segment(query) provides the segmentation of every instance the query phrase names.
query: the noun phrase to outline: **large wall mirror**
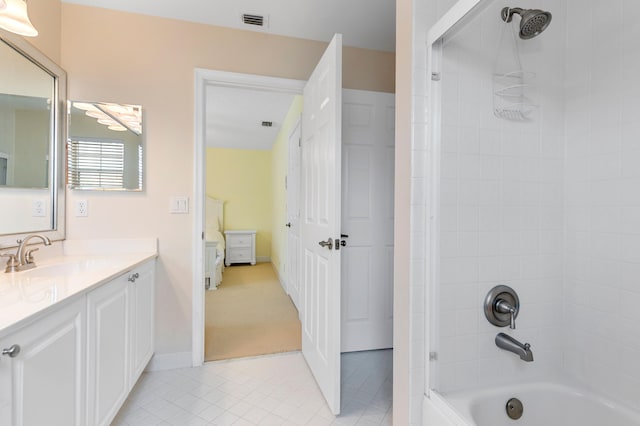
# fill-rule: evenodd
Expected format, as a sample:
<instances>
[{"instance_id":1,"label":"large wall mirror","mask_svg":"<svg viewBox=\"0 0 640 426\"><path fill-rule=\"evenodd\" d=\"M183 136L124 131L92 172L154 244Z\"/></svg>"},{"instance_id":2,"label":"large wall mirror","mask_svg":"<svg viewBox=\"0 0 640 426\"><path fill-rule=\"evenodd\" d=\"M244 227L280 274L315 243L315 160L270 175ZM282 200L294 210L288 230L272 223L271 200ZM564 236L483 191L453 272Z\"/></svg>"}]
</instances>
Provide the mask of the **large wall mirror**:
<instances>
[{"instance_id":1,"label":"large wall mirror","mask_svg":"<svg viewBox=\"0 0 640 426\"><path fill-rule=\"evenodd\" d=\"M16 246L16 240L29 233L42 233L55 240L64 239L64 169L63 157L65 127L64 122L66 103L66 72L22 38L0 30L0 248Z\"/></svg>"},{"instance_id":2,"label":"large wall mirror","mask_svg":"<svg viewBox=\"0 0 640 426\"><path fill-rule=\"evenodd\" d=\"M67 150L68 160L68 184L71 189L141 191L143 183L143 151L142 106L135 105L99 102L69 101L69 124Z\"/></svg>"}]
</instances>

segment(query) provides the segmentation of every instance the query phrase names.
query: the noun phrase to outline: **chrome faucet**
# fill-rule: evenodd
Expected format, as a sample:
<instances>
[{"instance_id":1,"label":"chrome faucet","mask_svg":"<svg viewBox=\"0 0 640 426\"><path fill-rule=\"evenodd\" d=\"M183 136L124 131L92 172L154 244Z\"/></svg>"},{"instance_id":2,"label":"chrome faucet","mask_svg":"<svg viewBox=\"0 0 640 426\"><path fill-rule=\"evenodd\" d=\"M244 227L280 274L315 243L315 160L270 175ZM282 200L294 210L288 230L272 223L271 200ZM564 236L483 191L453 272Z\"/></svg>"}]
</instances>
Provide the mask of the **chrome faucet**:
<instances>
[{"instance_id":1,"label":"chrome faucet","mask_svg":"<svg viewBox=\"0 0 640 426\"><path fill-rule=\"evenodd\" d=\"M495 341L496 345L500 348L514 353L520 357L524 361L529 362L533 362L533 355L530 349L530 344L528 343L523 344L518 341L512 337L504 333L500 333L496 335Z\"/></svg>"},{"instance_id":2,"label":"chrome faucet","mask_svg":"<svg viewBox=\"0 0 640 426\"><path fill-rule=\"evenodd\" d=\"M31 239L36 238L41 239L45 246L51 245L51 241L48 237L38 234L30 234L25 237L21 240L17 240L18 244L17 254L16 254L18 265L17 270L25 270L33 268L36 266L33 256L33 252L38 250L38 248L31 249L27 249L27 245Z\"/></svg>"}]
</instances>

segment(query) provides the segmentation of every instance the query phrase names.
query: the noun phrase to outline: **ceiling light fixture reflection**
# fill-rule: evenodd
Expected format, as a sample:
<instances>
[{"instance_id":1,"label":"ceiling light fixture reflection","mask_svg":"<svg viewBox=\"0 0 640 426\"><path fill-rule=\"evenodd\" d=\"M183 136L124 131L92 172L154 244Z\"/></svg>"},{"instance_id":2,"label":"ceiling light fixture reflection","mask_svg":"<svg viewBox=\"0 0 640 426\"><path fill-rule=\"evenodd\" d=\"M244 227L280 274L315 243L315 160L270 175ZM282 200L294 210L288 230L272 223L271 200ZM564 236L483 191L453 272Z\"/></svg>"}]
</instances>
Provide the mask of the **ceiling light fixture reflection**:
<instances>
[{"instance_id":1,"label":"ceiling light fixture reflection","mask_svg":"<svg viewBox=\"0 0 640 426\"><path fill-rule=\"evenodd\" d=\"M25 0L0 0L0 28L4 29L13 33L24 36L33 37L37 36L38 32L29 19L27 12L27 5Z\"/></svg>"},{"instance_id":2,"label":"ceiling light fixture reflection","mask_svg":"<svg viewBox=\"0 0 640 426\"><path fill-rule=\"evenodd\" d=\"M73 107L85 111L85 115L95 119L100 123L112 130L119 131L129 130L138 135L142 135L142 115L141 108L135 105L131 105L108 103L99 103L73 102Z\"/></svg>"}]
</instances>

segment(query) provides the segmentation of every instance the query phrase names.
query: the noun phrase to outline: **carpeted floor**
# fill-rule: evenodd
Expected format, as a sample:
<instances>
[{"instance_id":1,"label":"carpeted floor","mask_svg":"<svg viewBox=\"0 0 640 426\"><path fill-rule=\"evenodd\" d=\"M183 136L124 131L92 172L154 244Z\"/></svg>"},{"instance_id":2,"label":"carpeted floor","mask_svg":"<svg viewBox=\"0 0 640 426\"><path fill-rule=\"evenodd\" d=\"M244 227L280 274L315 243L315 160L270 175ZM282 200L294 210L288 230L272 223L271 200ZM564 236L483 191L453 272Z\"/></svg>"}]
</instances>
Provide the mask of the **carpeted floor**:
<instances>
[{"instance_id":1,"label":"carpeted floor","mask_svg":"<svg viewBox=\"0 0 640 426\"><path fill-rule=\"evenodd\" d=\"M209 361L301 350L301 326L296 308L279 283L277 276L270 263L260 263L253 266L237 265L225 268L223 279L217 290L206 292L205 337L205 360Z\"/></svg>"}]
</instances>

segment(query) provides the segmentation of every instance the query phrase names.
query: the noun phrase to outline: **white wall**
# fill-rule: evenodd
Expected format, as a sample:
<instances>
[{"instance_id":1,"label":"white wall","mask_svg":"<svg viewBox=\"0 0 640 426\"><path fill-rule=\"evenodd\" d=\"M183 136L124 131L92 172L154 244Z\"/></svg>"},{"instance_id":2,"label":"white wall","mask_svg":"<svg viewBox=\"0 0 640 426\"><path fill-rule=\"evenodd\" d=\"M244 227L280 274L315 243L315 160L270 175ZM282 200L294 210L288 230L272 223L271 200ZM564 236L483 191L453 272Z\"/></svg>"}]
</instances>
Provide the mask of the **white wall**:
<instances>
[{"instance_id":1,"label":"white wall","mask_svg":"<svg viewBox=\"0 0 640 426\"><path fill-rule=\"evenodd\" d=\"M640 85L637 78L640 72L640 28L634 19L640 12L640 3L633 0L611 0L607 2L568 0L567 14L566 87L567 162L566 173L567 202L565 302L567 348L565 352L565 369L593 387L636 407L640 398L640 309L640 126L637 118L640 113Z\"/></svg>"},{"instance_id":2,"label":"white wall","mask_svg":"<svg viewBox=\"0 0 640 426\"><path fill-rule=\"evenodd\" d=\"M563 105L556 86L562 86L563 67L562 54L563 25L553 25L539 38L514 43L512 33L508 32L501 38L503 26L499 12L507 2L496 1L454 36L445 38L442 72L442 100L440 268L439 294L435 305L438 315L436 350L439 358L435 388L444 392L497 383L521 381L525 377L539 376L559 371L562 361L561 341L562 301L557 295L562 286L563 174ZM506 62L516 63L515 45L520 49L523 68L537 75L525 92L538 107L527 121L512 121L493 115L495 85L493 81L496 58L500 57L497 72L516 71L512 68L498 69ZM515 330L493 326L484 317L482 301L490 289L499 284L509 285L520 295L521 307ZM494 339L497 332L505 332L524 342L531 342L535 363L524 363L516 356L496 347ZM537 0L537 7L550 9L557 21L562 21L562 9L555 1Z\"/></svg>"},{"instance_id":3,"label":"white wall","mask_svg":"<svg viewBox=\"0 0 640 426\"><path fill-rule=\"evenodd\" d=\"M442 85L451 97L444 101L443 167L442 290L439 302L440 370L438 388L445 391L524 378L531 375L569 373L591 387L633 406L640 398L640 326L640 284L640 153L638 115L640 111L640 85L636 82L640 66L640 31L632 18L640 12L640 4L630 0L607 2L576 0L553 2L540 0L519 5L551 10L554 17L550 28L539 38L522 43L524 65L537 72L539 109L534 122L523 125L500 123L486 113L490 95L486 71L495 57L493 38L486 26L505 2L496 2L485 10L482 18L446 46ZM515 336L532 344L536 365L528 365L492 346L496 330L487 324L478 304L490 286L497 282L510 284L520 292L522 307ZM485 109L478 118L476 106Z\"/></svg>"}]
</instances>

